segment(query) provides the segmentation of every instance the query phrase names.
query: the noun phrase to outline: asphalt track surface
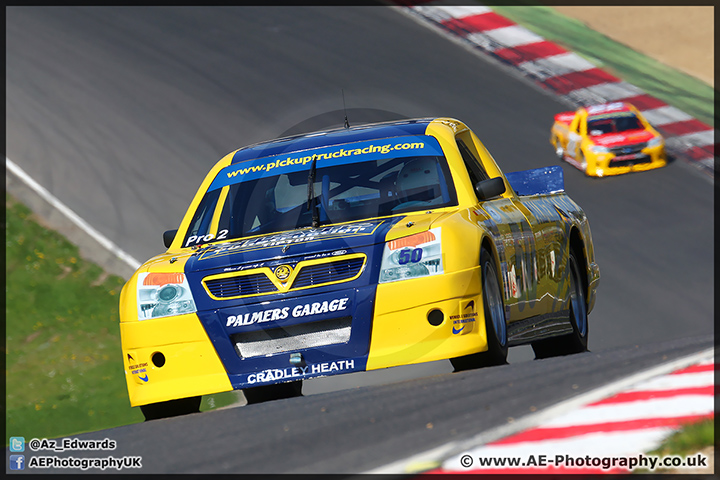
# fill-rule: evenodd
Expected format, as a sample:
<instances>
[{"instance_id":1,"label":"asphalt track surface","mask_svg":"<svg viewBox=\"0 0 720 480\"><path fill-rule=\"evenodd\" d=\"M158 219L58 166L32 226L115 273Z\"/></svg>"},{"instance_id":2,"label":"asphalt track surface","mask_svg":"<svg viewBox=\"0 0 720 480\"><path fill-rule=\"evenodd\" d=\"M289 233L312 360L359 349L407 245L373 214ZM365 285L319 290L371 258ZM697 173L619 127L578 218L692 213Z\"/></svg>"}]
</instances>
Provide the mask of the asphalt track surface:
<instances>
[{"instance_id":1,"label":"asphalt track surface","mask_svg":"<svg viewBox=\"0 0 720 480\"><path fill-rule=\"evenodd\" d=\"M176 228L204 175L222 155L247 144L294 132L342 125L343 93L350 124L407 117L450 116L463 120L477 133L505 172L558 164L548 140L553 115L569 107L539 89L388 7L140 7L7 7L6 112L7 156L119 247L141 261L162 251L162 231ZM362 472L461 436L476 433L582 392L632 372L712 346L714 289L713 184L679 160L659 170L613 178L591 179L564 163L566 192L588 213L602 276L596 306L590 317L590 354L532 362L525 346L510 352L511 365L451 375L448 362L389 370L382 383L367 373L307 382L305 397L117 428L84 437L116 439L126 455L143 455L143 472Z\"/></svg>"}]
</instances>

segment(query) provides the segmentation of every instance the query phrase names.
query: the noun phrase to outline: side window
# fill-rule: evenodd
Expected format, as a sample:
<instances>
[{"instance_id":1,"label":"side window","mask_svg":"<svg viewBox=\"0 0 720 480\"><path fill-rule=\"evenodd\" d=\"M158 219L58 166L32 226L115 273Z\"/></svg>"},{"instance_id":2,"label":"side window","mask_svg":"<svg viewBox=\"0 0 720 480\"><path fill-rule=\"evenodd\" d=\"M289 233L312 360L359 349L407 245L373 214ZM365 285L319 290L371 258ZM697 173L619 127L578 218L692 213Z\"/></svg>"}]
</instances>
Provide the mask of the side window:
<instances>
[{"instance_id":1,"label":"side window","mask_svg":"<svg viewBox=\"0 0 720 480\"><path fill-rule=\"evenodd\" d=\"M208 233L210 226L210 222L212 219L212 213L216 206L221 190L222 189L217 189L208 193L207 193L201 201L190 223L184 246L185 247L189 246L191 242L188 240L193 237L203 236Z\"/></svg>"},{"instance_id":2,"label":"side window","mask_svg":"<svg viewBox=\"0 0 720 480\"><path fill-rule=\"evenodd\" d=\"M574 117L574 118L571 124L571 131L575 133L580 133L580 116L579 114Z\"/></svg>"},{"instance_id":3,"label":"side window","mask_svg":"<svg viewBox=\"0 0 720 480\"><path fill-rule=\"evenodd\" d=\"M489 179L489 177L478 160L465 143L461 140L457 138L457 144L467 170L474 187L478 182Z\"/></svg>"}]
</instances>

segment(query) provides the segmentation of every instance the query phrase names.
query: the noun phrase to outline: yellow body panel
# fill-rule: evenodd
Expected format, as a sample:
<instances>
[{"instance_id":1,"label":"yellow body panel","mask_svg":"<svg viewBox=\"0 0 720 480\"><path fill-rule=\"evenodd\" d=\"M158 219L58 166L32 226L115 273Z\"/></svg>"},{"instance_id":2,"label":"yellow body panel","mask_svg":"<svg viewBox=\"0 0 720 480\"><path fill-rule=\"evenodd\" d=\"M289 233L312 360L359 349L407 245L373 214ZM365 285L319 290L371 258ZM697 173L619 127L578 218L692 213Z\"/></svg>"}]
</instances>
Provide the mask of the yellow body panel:
<instances>
[{"instance_id":1,"label":"yellow body panel","mask_svg":"<svg viewBox=\"0 0 720 480\"><path fill-rule=\"evenodd\" d=\"M126 379L131 406L136 406L179 398L233 390L226 372L197 316L193 314L184 315L120 324ZM164 358L164 363L161 367L154 364L152 356L159 352Z\"/></svg>"},{"instance_id":2,"label":"yellow body panel","mask_svg":"<svg viewBox=\"0 0 720 480\"><path fill-rule=\"evenodd\" d=\"M487 350L479 268L472 268L464 271L424 278L378 285L372 335L367 365L368 370L407 364L419 363L449 358ZM429 323L427 316L429 312L436 309L443 312L443 322L435 327ZM453 325L458 328L465 326L461 334L453 334ZM473 320L467 323L453 323L457 320Z\"/></svg>"}]
</instances>

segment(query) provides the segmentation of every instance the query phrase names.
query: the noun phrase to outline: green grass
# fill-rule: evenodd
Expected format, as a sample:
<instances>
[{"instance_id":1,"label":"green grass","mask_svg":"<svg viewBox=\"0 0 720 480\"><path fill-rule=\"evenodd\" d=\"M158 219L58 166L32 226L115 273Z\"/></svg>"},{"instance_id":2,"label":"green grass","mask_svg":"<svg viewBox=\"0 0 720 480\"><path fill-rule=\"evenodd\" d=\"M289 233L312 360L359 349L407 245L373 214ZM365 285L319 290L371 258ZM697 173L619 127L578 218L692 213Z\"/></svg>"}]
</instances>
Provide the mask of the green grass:
<instances>
[{"instance_id":1,"label":"green grass","mask_svg":"<svg viewBox=\"0 0 720 480\"><path fill-rule=\"evenodd\" d=\"M6 195L6 444L10 435L29 438L53 438L140 422L144 420L139 408L131 408L127 396L119 333L118 297L125 280L117 276L107 274L98 266L81 258L77 247L56 232L46 229L35 221L29 209ZM202 411L236 402L238 395L234 392L203 397Z\"/></svg>"},{"instance_id":2,"label":"green grass","mask_svg":"<svg viewBox=\"0 0 720 480\"><path fill-rule=\"evenodd\" d=\"M646 454L663 458L670 457L681 457L690 459L694 462L698 461L694 456L706 448L714 445L714 419L710 418L687 425L675 432L669 437L658 447ZM633 474L662 473L677 473L681 474L686 473L700 473L687 470L683 473L684 468L658 468L652 472L644 467L633 470Z\"/></svg>"},{"instance_id":3,"label":"green grass","mask_svg":"<svg viewBox=\"0 0 720 480\"><path fill-rule=\"evenodd\" d=\"M656 455L678 455L685 456L689 454L693 454L709 446L714 444L714 420L711 418L688 425L673 434L656 449L649 453Z\"/></svg>"}]
</instances>

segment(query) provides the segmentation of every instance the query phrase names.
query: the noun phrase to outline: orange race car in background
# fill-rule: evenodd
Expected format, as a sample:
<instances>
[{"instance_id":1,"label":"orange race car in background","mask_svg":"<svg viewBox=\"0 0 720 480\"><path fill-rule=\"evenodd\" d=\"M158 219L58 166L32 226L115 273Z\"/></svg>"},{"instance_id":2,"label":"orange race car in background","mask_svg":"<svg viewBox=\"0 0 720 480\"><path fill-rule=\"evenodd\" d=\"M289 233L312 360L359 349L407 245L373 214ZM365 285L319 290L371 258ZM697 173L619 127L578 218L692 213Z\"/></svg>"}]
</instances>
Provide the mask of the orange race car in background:
<instances>
[{"instance_id":1,"label":"orange race car in background","mask_svg":"<svg viewBox=\"0 0 720 480\"><path fill-rule=\"evenodd\" d=\"M582 170L586 175L600 177L647 170L662 167L667 164L664 140L660 133L654 129L635 107L624 101L579 108L576 112L563 112L555 115L551 133L551 141L559 158Z\"/></svg>"}]
</instances>

